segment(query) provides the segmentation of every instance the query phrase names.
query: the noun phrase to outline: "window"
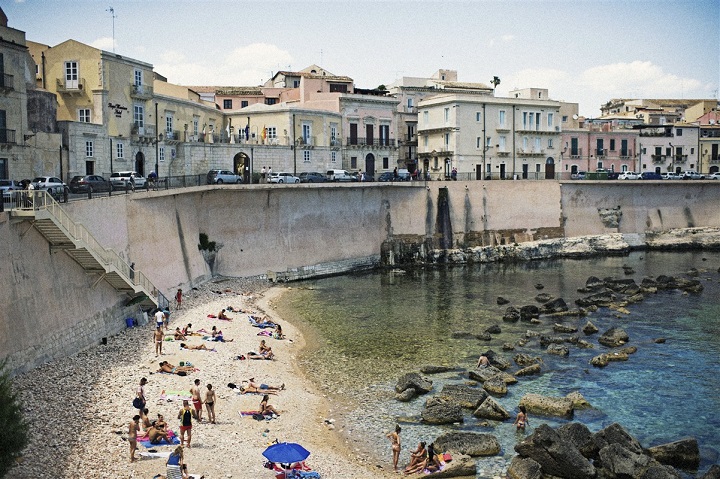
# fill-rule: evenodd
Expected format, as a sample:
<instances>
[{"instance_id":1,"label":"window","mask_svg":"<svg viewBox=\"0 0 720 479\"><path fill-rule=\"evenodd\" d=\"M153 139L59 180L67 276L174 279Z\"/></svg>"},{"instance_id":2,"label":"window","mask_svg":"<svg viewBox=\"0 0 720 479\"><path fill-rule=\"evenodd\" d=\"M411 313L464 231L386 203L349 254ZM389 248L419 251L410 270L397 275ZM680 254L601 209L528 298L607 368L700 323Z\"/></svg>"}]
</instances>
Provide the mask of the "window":
<instances>
[{"instance_id":1,"label":"window","mask_svg":"<svg viewBox=\"0 0 720 479\"><path fill-rule=\"evenodd\" d=\"M447 123L449 122L449 118L450 108L444 108L444 119L445 123Z\"/></svg>"},{"instance_id":2,"label":"window","mask_svg":"<svg viewBox=\"0 0 720 479\"><path fill-rule=\"evenodd\" d=\"M681 128L677 128L676 131L676 136L682 136L683 130Z\"/></svg>"},{"instance_id":3,"label":"window","mask_svg":"<svg viewBox=\"0 0 720 479\"><path fill-rule=\"evenodd\" d=\"M357 167L357 157L354 157L354 156L350 158L350 168L352 169L356 169Z\"/></svg>"},{"instance_id":4,"label":"window","mask_svg":"<svg viewBox=\"0 0 720 479\"><path fill-rule=\"evenodd\" d=\"M172 115L173 114L166 113L166 137L169 139L173 139L173 125L174 119Z\"/></svg>"},{"instance_id":5,"label":"window","mask_svg":"<svg viewBox=\"0 0 720 479\"><path fill-rule=\"evenodd\" d=\"M383 166L384 167L382 168L387 170L389 167L389 158L387 157L383 157L382 162Z\"/></svg>"},{"instance_id":6,"label":"window","mask_svg":"<svg viewBox=\"0 0 720 479\"><path fill-rule=\"evenodd\" d=\"M541 115L540 113L536 113L535 115L536 119L535 123L536 127L536 130L540 130L539 129L541 125Z\"/></svg>"},{"instance_id":7,"label":"window","mask_svg":"<svg viewBox=\"0 0 720 479\"><path fill-rule=\"evenodd\" d=\"M429 123L429 113L426 109L426 111L423 111L423 121L425 126L427 126Z\"/></svg>"},{"instance_id":8,"label":"window","mask_svg":"<svg viewBox=\"0 0 720 479\"><path fill-rule=\"evenodd\" d=\"M333 124L330 129L330 142L331 146L339 146L339 142L337 140L337 126Z\"/></svg>"},{"instance_id":9,"label":"window","mask_svg":"<svg viewBox=\"0 0 720 479\"><path fill-rule=\"evenodd\" d=\"M541 138L537 137L534 140L534 149L536 152L540 152L541 150Z\"/></svg>"},{"instance_id":10,"label":"window","mask_svg":"<svg viewBox=\"0 0 720 479\"><path fill-rule=\"evenodd\" d=\"M552 127L554 122L554 114L552 113L548 113L547 116L547 123L548 127Z\"/></svg>"},{"instance_id":11,"label":"window","mask_svg":"<svg viewBox=\"0 0 720 479\"><path fill-rule=\"evenodd\" d=\"M610 139L609 142L609 147L610 151L615 151L616 144L615 139Z\"/></svg>"},{"instance_id":12,"label":"window","mask_svg":"<svg viewBox=\"0 0 720 479\"><path fill-rule=\"evenodd\" d=\"M526 151L527 151L528 147L528 137L523 137L523 150Z\"/></svg>"},{"instance_id":13,"label":"window","mask_svg":"<svg viewBox=\"0 0 720 479\"><path fill-rule=\"evenodd\" d=\"M78 112L78 121L80 122L89 123L91 122L90 113L90 109L79 109Z\"/></svg>"},{"instance_id":14,"label":"window","mask_svg":"<svg viewBox=\"0 0 720 479\"><path fill-rule=\"evenodd\" d=\"M86 141L86 157L93 157L94 155L94 146L93 141Z\"/></svg>"},{"instance_id":15,"label":"window","mask_svg":"<svg viewBox=\"0 0 720 479\"><path fill-rule=\"evenodd\" d=\"M409 109L413 108L414 104L414 99L412 97L408 97L407 100L407 106Z\"/></svg>"},{"instance_id":16,"label":"window","mask_svg":"<svg viewBox=\"0 0 720 479\"><path fill-rule=\"evenodd\" d=\"M134 124L139 128L143 128L144 126L144 107L141 105L134 105L133 112L134 110Z\"/></svg>"},{"instance_id":17,"label":"window","mask_svg":"<svg viewBox=\"0 0 720 479\"><path fill-rule=\"evenodd\" d=\"M486 139L486 148L490 148L492 146L491 139L492 141L491 137L488 136Z\"/></svg>"},{"instance_id":18,"label":"window","mask_svg":"<svg viewBox=\"0 0 720 479\"><path fill-rule=\"evenodd\" d=\"M331 154L331 162L334 163L336 162L336 153L338 152L332 151Z\"/></svg>"},{"instance_id":19,"label":"window","mask_svg":"<svg viewBox=\"0 0 720 479\"><path fill-rule=\"evenodd\" d=\"M158 154L159 152L159 162L164 162L165 160L165 148L163 147L159 147Z\"/></svg>"},{"instance_id":20,"label":"window","mask_svg":"<svg viewBox=\"0 0 720 479\"><path fill-rule=\"evenodd\" d=\"M241 103L241 108L243 108L247 107L249 103L248 102L247 100L242 100Z\"/></svg>"},{"instance_id":21,"label":"window","mask_svg":"<svg viewBox=\"0 0 720 479\"><path fill-rule=\"evenodd\" d=\"M629 156L628 151L628 140L626 139L622 139L621 142L621 149L620 153L622 157L626 157ZM612 142L611 145L612 147Z\"/></svg>"},{"instance_id":22,"label":"window","mask_svg":"<svg viewBox=\"0 0 720 479\"><path fill-rule=\"evenodd\" d=\"M694 154L694 148L690 148L690 154Z\"/></svg>"},{"instance_id":23,"label":"window","mask_svg":"<svg viewBox=\"0 0 720 479\"><path fill-rule=\"evenodd\" d=\"M302 137L304 144L308 145L311 144L311 125L309 124L302 124Z\"/></svg>"},{"instance_id":24,"label":"window","mask_svg":"<svg viewBox=\"0 0 720 479\"><path fill-rule=\"evenodd\" d=\"M482 118L481 112L477 111L475 117L476 115L476 122L480 122Z\"/></svg>"},{"instance_id":25,"label":"window","mask_svg":"<svg viewBox=\"0 0 720 479\"><path fill-rule=\"evenodd\" d=\"M224 99L223 102L223 109L232 109L233 105L232 106L233 100L231 99Z\"/></svg>"},{"instance_id":26,"label":"window","mask_svg":"<svg viewBox=\"0 0 720 479\"><path fill-rule=\"evenodd\" d=\"M548 149L552 149L553 147L553 139L551 138L549 139L548 140L547 145Z\"/></svg>"},{"instance_id":27,"label":"window","mask_svg":"<svg viewBox=\"0 0 720 479\"><path fill-rule=\"evenodd\" d=\"M300 84L300 80L293 80L293 88L299 88Z\"/></svg>"},{"instance_id":28,"label":"window","mask_svg":"<svg viewBox=\"0 0 720 479\"><path fill-rule=\"evenodd\" d=\"M528 114L527 112L523 112L522 115L522 127L523 129L527 129L528 123Z\"/></svg>"},{"instance_id":29,"label":"window","mask_svg":"<svg viewBox=\"0 0 720 479\"><path fill-rule=\"evenodd\" d=\"M124 144L120 142L119 142L117 143L116 144L116 158L119 159L124 159Z\"/></svg>"},{"instance_id":30,"label":"window","mask_svg":"<svg viewBox=\"0 0 720 479\"><path fill-rule=\"evenodd\" d=\"M389 134L389 125L379 125L380 145L383 146L388 146L390 145Z\"/></svg>"},{"instance_id":31,"label":"window","mask_svg":"<svg viewBox=\"0 0 720 479\"><path fill-rule=\"evenodd\" d=\"M479 149L482 147L482 137L476 137L476 148Z\"/></svg>"},{"instance_id":32,"label":"window","mask_svg":"<svg viewBox=\"0 0 720 479\"><path fill-rule=\"evenodd\" d=\"M134 71L134 85L138 87L143 85L143 74L142 70L137 69L135 70Z\"/></svg>"},{"instance_id":33,"label":"window","mask_svg":"<svg viewBox=\"0 0 720 479\"><path fill-rule=\"evenodd\" d=\"M498 151L501 152L505 152L506 150L506 136L500 136L498 140Z\"/></svg>"},{"instance_id":34,"label":"window","mask_svg":"<svg viewBox=\"0 0 720 479\"><path fill-rule=\"evenodd\" d=\"M447 150L449 147L449 141L450 135L449 133L445 133L444 136L444 145Z\"/></svg>"},{"instance_id":35,"label":"window","mask_svg":"<svg viewBox=\"0 0 720 479\"><path fill-rule=\"evenodd\" d=\"M499 126L502 128L504 128L506 124L506 111L504 110L500 110L499 113Z\"/></svg>"},{"instance_id":36,"label":"window","mask_svg":"<svg viewBox=\"0 0 720 479\"><path fill-rule=\"evenodd\" d=\"M198 117L194 117L193 120L193 135L198 135L199 123L199 119Z\"/></svg>"},{"instance_id":37,"label":"window","mask_svg":"<svg viewBox=\"0 0 720 479\"><path fill-rule=\"evenodd\" d=\"M303 153L303 159L305 163L309 163L311 160L311 150L304 150Z\"/></svg>"},{"instance_id":38,"label":"window","mask_svg":"<svg viewBox=\"0 0 720 479\"><path fill-rule=\"evenodd\" d=\"M562 123L567 123L568 119L568 116L567 115L563 115L562 118Z\"/></svg>"},{"instance_id":39,"label":"window","mask_svg":"<svg viewBox=\"0 0 720 479\"><path fill-rule=\"evenodd\" d=\"M0 178L5 179L9 178L8 171L8 159L6 158L0 158Z\"/></svg>"},{"instance_id":40,"label":"window","mask_svg":"<svg viewBox=\"0 0 720 479\"><path fill-rule=\"evenodd\" d=\"M265 104L268 105L273 105L277 103L277 99L275 98L266 98L265 100Z\"/></svg>"},{"instance_id":41,"label":"window","mask_svg":"<svg viewBox=\"0 0 720 479\"><path fill-rule=\"evenodd\" d=\"M428 137L429 136L425 135L423 137L423 144L426 150L428 147Z\"/></svg>"},{"instance_id":42,"label":"window","mask_svg":"<svg viewBox=\"0 0 720 479\"><path fill-rule=\"evenodd\" d=\"M69 61L64 63L65 75L65 89L78 89L79 85L78 74L78 61Z\"/></svg>"},{"instance_id":43,"label":"window","mask_svg":"<svg viewBox=\"0 0 720 479\"><path fill-rule=\"evenodd\" d=\"M276 139L277 137L277 128L273 126L271 127L267 127L266 130L266 134L268 139Z\"/></svg>"}]
</instances>

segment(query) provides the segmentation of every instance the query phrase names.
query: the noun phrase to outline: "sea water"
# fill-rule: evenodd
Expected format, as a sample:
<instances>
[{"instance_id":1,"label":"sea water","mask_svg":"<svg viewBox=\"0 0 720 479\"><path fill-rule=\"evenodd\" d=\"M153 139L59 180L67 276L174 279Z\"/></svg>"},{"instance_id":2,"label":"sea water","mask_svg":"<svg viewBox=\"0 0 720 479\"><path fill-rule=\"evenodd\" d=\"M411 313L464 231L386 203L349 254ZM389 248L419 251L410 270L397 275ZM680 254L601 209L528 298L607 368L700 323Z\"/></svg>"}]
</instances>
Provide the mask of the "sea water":
<instances>
[{"instance_id":1,"label":"sea water","mask_svg":"<svg viewBox=\"0 0 720 479\"><path fill-rule=\"evenodd\" d=\"M498 402L515 417L519 400L528 392L559 397L578 390L593 407L575 412L575 419L595 432L617 421L646 448L690 436L697 438L701 449L701 472L719 459L720 439L719 393L720 335L720 252L637 252L629 255L577 260L556 260L509 264L471 265L341 276L293 284L280 309L282 316L297 322L307 333L309 346L299 361L310 377L322 389L342 403L343 433L351 438L355 448L385 464L390 462L390 447L385 435L398 422L403 428L403 462L420 440L430 442L445 432L457 430L491 433L497 437L503 449L498 457L478 459L478 478L500 476L514 454L513 446L525 436L512 426L512 419L504 422L482 421L466 411L464 424L440 426L422 425L419 417L427 396L405 403L394 400L396 380L406 372L419 372L422 365L446 365L456 368L452 372L429 375L436 393L445 384L465 384L480 352L490 348L511 360L517 352L543 357L543 375L520 378ZM603 308L583 318L541 318L543 325L502 322L502 315L507 306L496 304L500 295L517 307L537 303L533 298L540 292L564 298L570 307L584 294L577 292L589 276L636 279L666 275L686 277L695 268L705 289L697 295L674 290L648 295L643 302L627 305L627 312ZM512 351L501 351L504 343L516 344L528 331L550 333L553 322L582 327L589 319L603 332L612 327L622 327L630 336L629 345L639 348L627 362L613 362L603 369L589 365L590 358L608 350L597 343L598 333L584 338L596 345L592 350L570 346L570 356L562 357L545 354L535 340ZM454 338L452 332L480 333L492 325L499 325L502 332L488 341ZM541 423L557 426L566 423L564 419L530 416L529 435ZM631 267L635 272L628 276L624 267ZM667 338L664 344L655 343L656 338Z\"/></svg>"}]
</instances>

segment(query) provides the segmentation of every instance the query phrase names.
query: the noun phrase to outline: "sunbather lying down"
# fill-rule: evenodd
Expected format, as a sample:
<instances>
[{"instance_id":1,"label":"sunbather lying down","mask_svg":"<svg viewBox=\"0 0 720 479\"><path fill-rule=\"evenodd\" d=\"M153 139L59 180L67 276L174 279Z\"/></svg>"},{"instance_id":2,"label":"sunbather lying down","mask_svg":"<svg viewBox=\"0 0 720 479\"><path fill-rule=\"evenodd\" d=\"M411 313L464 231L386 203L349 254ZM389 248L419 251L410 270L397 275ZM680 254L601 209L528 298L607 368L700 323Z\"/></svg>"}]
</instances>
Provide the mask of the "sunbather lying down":
<instances>
[{"instance_id":1,"label":"sunbather lying down","mask_svg":"<svg viewBox=\"0 0 720 479\"><path fill-rule=\"evenodd\" d=\"M193 372L196 371L196 368L192 366L181 366L177 367L171 364L166 361L159 362L160 367L157 372L161 372L181 375L185 375L189 372Z\"/></svg>"},{"instance_id":2,"label":"sunbather lying down","mask_svg":"<svg viewBox=\"0 0 720 479\"><path fill-rule=\"evenodd\" d=\"M205 346L204 344L198 345L190 345L185 343L181 343L180 345L181 349L194 350L203 350L214 351L214 349L210 349Z\"/></svg>"},{"instance_id":3,"label":"sunbather lying down","mask_svg":"<svg viewBox=\"0 0 720 479\"><path fill-rule=\"evenodd\" d=\"M273 355L269 356L268 356L251 351L247 353L247 357L248 359L261 360L271 360L275 357Z\"/></svg>"}]
</instances>

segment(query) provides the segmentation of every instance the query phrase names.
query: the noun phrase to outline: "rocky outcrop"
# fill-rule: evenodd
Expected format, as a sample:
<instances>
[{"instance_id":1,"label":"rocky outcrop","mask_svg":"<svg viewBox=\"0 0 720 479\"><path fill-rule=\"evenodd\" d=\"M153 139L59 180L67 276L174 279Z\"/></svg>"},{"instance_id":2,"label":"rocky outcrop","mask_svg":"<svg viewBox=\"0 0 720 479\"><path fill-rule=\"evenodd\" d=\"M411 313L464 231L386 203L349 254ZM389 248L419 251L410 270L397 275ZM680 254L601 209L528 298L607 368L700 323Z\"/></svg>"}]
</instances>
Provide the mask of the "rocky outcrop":
<instances>
[{"instance_id":1,"label":"rocky outcrop","mask_svg":"<svg viewBox=\"0 0 720 479\"><path fill-rule=\"evenodd\" d=\"M418 396L417 392L414 388L410 387L399 393L396 393L395 398L397 400L403 402L408 402Z\"/></svg>"},{"instance_id":2,"label":"rocky outcrop","mask_svg":"<svg viewBox=\"0 0 720 479\"><path fill-rule=\"evenodd\" d=\"M680 479L680 475L675 471L662 465L651 457L643 454L630 451L619 444L612 444L601 449L599 453L599 460L603 470L611 477L627 478L668 479Z\"/></svg>"},{"instance_id":3,"label":"rocky outcrop","mask_svg":"<svg viewBox=\"0 0 720 479\"><path fill-rule=\"evenodd\" d=\"M436 374L455 370L455 367L436 365L427 365L420 368L420 372L424 374Z\"/></svg>"},{"instance_id":4,"label":"rocky outcrop","mask_svg":"<svg viewBox=\"0 0 720 479\"><path fill-rule=\"evenodd\" d=\"M603 345L611 348L620 346L626 344L629 340L629 336L623 329L619 328L611 328L604 333L598 338L598 342Z\"/></svg>"},{"instance_id":5,"label":"rocky outcrop","mask_svg":"<svg viewBox=\"0 0 720 479\"><path fill-rule=\"evenodd\" d=\"M467 477L475 477L477 472L476 461L471 457L467 455L453 455L453 459L449 462L447 462L442 471L435 472L431 474L431 477L436 478Z\"/></svg>"},{"instance_id":6,"label":"rocky outcrop","mask_svg":"<svg viewBox=\"0 0 720 479\"><path fill-rule=\"evenodd\" d=\"M433 382L420 376L420 374L412 372L414 373L408 373L399 378L396 384L395 389L396 393L400 393L412 387L418 394L425 394L431 391L433 387Z\"/></svg>"},{"instance_id":7,"label":"rocky outcrop","mask_svg":"<svg viewBox=\"0 0 720 479\"><path fill-rule=\"evenodd\" d=\"M458 384L446 384L438 395L438 397L445 398L460 405L462 408L475 409L487 398L488 394L481 388Z\"/></svg>"},{"instance_id":8,"label":"rocky outcrop","mask_svg":"<svg viewBox=\"0 0 720 479\"><path fill-rule=\"evenodd\" d=\"M535 318L539 318L540 314L540 311L538 307L534 305L528 305L520 307L520 321L529 321Z\"/></svg>"},{"instance_id":9,"label":"rocky outcrop","mask_svg":"<svg viewBox=\"0 0 720 479\"><path fill-rule=\"evenodd\" d=\"M562 438L575 446L583 456L589 459L595 459L598 457L599 447L592 432L583 424L576 422L570 422L559 427L556 431Z\"/></svg>"},{"instance_id":10,"label":"rocky outcrop","mask_svg":"<svg viewBox=\"0 0 720 479\"><path fill-rule=\"evenodd\" d=\"M565 396L572 402L572 404L574 409L584 409L592 407L590 404L579 391L574 391Z\"/></svg>"},{"instance_id":11,"label":"rocky outcrop","mask_svg":"<svg viewBox=\"0 0 720 479\"><path fill-rule=\"evenodd\" d=\"M439 397L434 397L427 400L424 408L421 413L421 418L423 422L430 424L444 424L463 423L463 418L462 409L460 405L450 400Z\"/></svg>"},{"instance_id":12,"label":"rocky outcrop","mask_svg":"<svg viewBox=\"0 0 720 479\"><path fill-rule=\"evenodd\" d=\"M499 454L501 449L500 444L495 436L491 434L458 431L447 433L435 439L434 443L437 450L442 451L450 451L471 456L493 456Z\"/></svg>"},{"instance_id":13,"label":"rocky outcrop","mask_svg":"<svg viewBox=\"0 0 720 479\"><path fill-rule=\"evenodd\" d=\"M529 366L536 363L542 362L541 358L535 356L535 357L522 353L514 355L513 360L517 365L522 367Z\"/></svg>"},{"instance_id":14,"label":"rocky outcrop","mask_svg":"<svg viewBox=\"0 0 720 479\"><path fill-rule=\"evenodd\" d=\"M700 456L698 444L696 438L686 438L673 442L648 448L648 452L654 459L663 464L672 466L677 468L697 470L700 463Z\"/></svg>"},{"instance_id":15,"label":"rocky outcrop","mask_svg":"<svg viewBox=\"0 0 720 479\"><path fill-rule=\"evenodd\" d=\"M711 466L709 470L702 476L698 479L720 479L720 465L715 464Z\"/></svg>"},{"instance_id":16,"label":"rocky outcrop","mask_svg":"<svg viewBox=\"0 0 720 479\"><path fill-rule=\"evenodd\" d=\"M533 459L519 456L514 456L508 468L507 472L509 479L542 479L542 469L539 463L534 460Z\"/></svg>"},{"instance_id":17,"label":"rocky outcrop","mask_svg":"<svg viewBox=\"0 0 720 479\"><path fill-rule=\"evenodd\" d=\"M591 335L596 333L600 331L599 330L592 322L588 321L582 329L583 333L587 335Z\"/></svg>"},{"instance_id":18,"label":"rocky outcrop","mask_svg":"<svg viewBox=\"0 0 720 479\"><path fill-rule=\"evenodd\" d=\"M481 418L501 421L510 418L510 414L496 401L492 397L488 396L473 413L473 416Z\"/></svg>"},{"instance_id":19,"label":"rocky outcrop","mask_svg":"<svg viewBox=\"0 0 720 479\"><path fill-rule=\"evenodd\" d=\"M584 479L594 479L596 475L595 468L591 462L583 456L575 446L561 437L557 432L545 424L540 424L531 435L515 446L515 450L520 456L532 459L540 465L544 474L561 478Z\"/></svg>"},{"instance_id":20,"label":"rocky outcrop","mask_svg":"<svg viewBox=\"0 0 720 479\"><path fill-rule=\"evenodd\" d=\"M539 309L542 314L549 314L565 312L569 310L569 309L564 299L560 298L552 298L545 302Z\"/></svg>"},{"instance_id":21,"label":"rocky outcrop","mask_svg":"<svg viewBox=\"0 0 720 479\"><path fill-rule=\"evenodd\" d=\"M516 322L520 320L520 311L515 308L516 307L510 306L509 306L503 315L502 320L505 322Z\"/></svg>"},{"instance_id":22,"label":"rocky outcrop","mask_svg":"<svg viewBox=\"0 0 720 479\"><path fill-rule=\"evenodd\" d=\"M540 364L534 364L521 369L516 372L515 371L515 376L524 376L537 375L541 373L541 368Z\"/></svg>"},{"instance_id":23,"label":"rocky outcrop","mask_svg":"<svg viewBox=\"0 0 720 479\"><path fill-rule=\"evenodd\" d=\"M538 394L526 394L520 401L519 405L526 407L528 413L547 416L555 416L559 417L572 418L573 414L573 409L572 402L569 398L543 396Z\"/></svg>"},{"instance_id":24,"label":"rocky outcrop","mask_svg":"<svg viewBox=\"0 0 720 479\"><path fill-rule=\"evenodd\" d=\"M492 395L497 396L503 396L507 394L507 384L503 381L501 377L496 376L492 378L487 380L483 384L483 389Z\"/></svg>"},{"instance_id":25,"label":"rocky outcrop","mask_svg":"<svg viewBox=\"0 0 720 479\"><path fill-rule=\"evenodd\" d=\"M595 433L595 441L601 449L606 446L613 444L617 444L632 452L639 454L643 452L642 445L633 437L618 423L614 423Z\"/></svg>"}]
</instances>

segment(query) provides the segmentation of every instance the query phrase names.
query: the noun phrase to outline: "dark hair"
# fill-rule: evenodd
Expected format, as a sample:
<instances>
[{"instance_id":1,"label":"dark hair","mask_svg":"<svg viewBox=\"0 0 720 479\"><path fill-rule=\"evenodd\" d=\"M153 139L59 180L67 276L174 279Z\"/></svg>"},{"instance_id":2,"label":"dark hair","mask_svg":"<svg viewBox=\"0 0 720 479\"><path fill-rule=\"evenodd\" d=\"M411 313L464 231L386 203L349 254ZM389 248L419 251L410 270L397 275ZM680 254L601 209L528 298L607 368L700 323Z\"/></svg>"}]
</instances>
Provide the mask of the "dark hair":
<instances>
[{"instance_id":1,"label":"dark hair","mask_svg":"<svg viewBox=\"0 0 720 479\"><path fill-rule=\"evenodd\" d=\"M426 443L425 441L421 441L420 444L422 448L425 448L426 447Z\"/></svg>"},{"instance_id":2,"label":"dark hair","mask_svg":"<svg viewBox=\"0 0 720 479\"><path fill-rule=\"evenodd\" d=\"M267 401L269 399L269 395L267 394L266 393L263 397L262 401L260 402L264 401Z\"/></svg>"},{"instance_id":3,"label":"dark hair","mask_svg":"<svg viewBox=\"0 0 720 479\"><path fill-rule=\"evenodd\" d=\"M195 379L194 382L196 385L200 384L200 379Z\"/></svg>"},{"instance_id":4,"label":"dark hair","mask_svg":"<svg viewBox=\"0 0 720 479\"><path fill-rule=\"evenodd\" d=\"M401 428L399 424L397 424L395 428L395 432L398 433L402 432L401 431Z\"/></svg>"},{"instance_id":5,"label":"dark hair","mask_svg":"<svg viewBox=\"0 0 720 479\"><path fill-rule=\"evenodd\" d=\"M133 421L138 421L141 417L140 415L136 415L133 417Z\"/></svg>"},{"instance_id":6,"label":"dark hair","mask_svg":"<svg viewBox=\"0 0 720 479\"><path fill-rule=\"evenodd\" d=\"M147 378L143 377L143 379L142 377L140 381L141 383L143 382L147 382Z\"/></svg>"},{"instance_id":7,"label":"dark hair","mask_svg":"<svg viewBox=\"0 0 720 479\"><path fill-rule=\"evenodd\" d=\"M524 405L523 407L522 405L518 407L519 409L522 413L526 413L526 409Z\"/></svg>"},{"instance_id":8,"label":"dark hair","mask_svg":"<svg viewBox=\"0 0 720 479\"><path fill-rule=\"evenodd\" d=\"M149 409L147 408L145 408L141 411L143 411L143 413L147 415L149 411Z\"/></svg>"},{"instance_id":9,"label":"dark hair","mask_svg":"<svg viewBox=\"0 0 720 479\"><path fill-rule=\"evenodd\" d=\"M180 346L182 348L186 348L186 344L185 343L181 343Z\"/></svg>"},{"instance_id":10,"label":"dark hair","mask_svg":"<svg viewBox=\"0 0 720 479\"><path fill-rule=\"evenodd\" d=\"M207 384L207 386L205 386L209 389L212 389L212 384Z\"/></svg>"}]
</instances>

